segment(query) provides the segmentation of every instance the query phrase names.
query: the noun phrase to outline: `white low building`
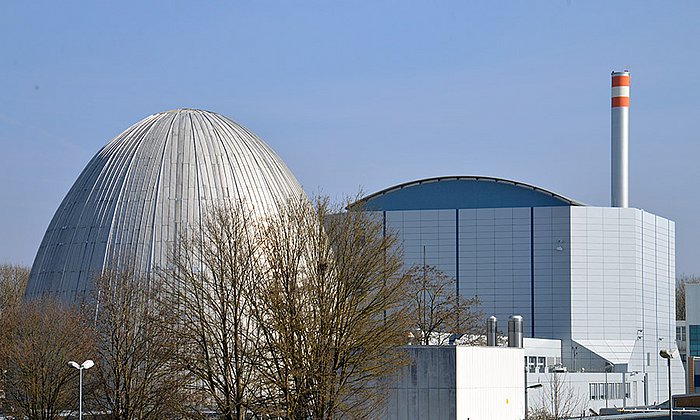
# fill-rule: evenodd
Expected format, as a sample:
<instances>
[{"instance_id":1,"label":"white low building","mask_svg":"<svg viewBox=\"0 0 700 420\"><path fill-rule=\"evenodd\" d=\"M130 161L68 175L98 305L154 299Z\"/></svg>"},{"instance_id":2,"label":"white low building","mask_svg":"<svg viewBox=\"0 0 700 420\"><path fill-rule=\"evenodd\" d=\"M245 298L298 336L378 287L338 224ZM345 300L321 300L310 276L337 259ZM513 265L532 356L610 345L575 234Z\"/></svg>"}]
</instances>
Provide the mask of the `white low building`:
<instances>
[{"instance_id":1,"label":"white low building","mask_svg":"<svg viewBox=\"0 0 700 420\"><path fill-rule=\"evenodd\" d=\"M440 346L407 346L411 362L403 368L389 386L389 392L386 417L390 419L401 420L421 419L520 420L524 418L524 353L522 348L495 347Z\"/></svg>"},{"instance_id":2,"label":"white low building","mask_svg":"<svg viewBox=\"0 0 700 420\"><path fill-rule=\"evenodd\" d=\"M395 420L428 419L470 420L489 419L524 419L526 404L529 412L545 409L552 413L554 404L565 405L562 409L572 416L598 414L602 408L624 408L644 405L644 392L648 378L643 372L622 372L626 366L608 365L609 372L569 372L561 363L561 344L560 340L524 338L524 348L450 345L444 346L406 346L410 362L400 370L390 383L386 412L379 417Z\"/></svg>"},{"instance_id":3,"label":"white low building","mask_svg":"<svg viewBox=\"0 0 700 420\"><path fill-rule=\"evenodd\" d=\"M616 365L609 363L605 372L570 371L561 364L561 344L559 340L524 338L524 361L527 372L528 395L527 402L529 412L544 408L552 412L552 407L555 402L566 402L568 415L574 415L599 413L602 408L621 408L645 405L644 392L648 377L642 372L627 372L625 364Z\"/></svg>"}]
</instances>

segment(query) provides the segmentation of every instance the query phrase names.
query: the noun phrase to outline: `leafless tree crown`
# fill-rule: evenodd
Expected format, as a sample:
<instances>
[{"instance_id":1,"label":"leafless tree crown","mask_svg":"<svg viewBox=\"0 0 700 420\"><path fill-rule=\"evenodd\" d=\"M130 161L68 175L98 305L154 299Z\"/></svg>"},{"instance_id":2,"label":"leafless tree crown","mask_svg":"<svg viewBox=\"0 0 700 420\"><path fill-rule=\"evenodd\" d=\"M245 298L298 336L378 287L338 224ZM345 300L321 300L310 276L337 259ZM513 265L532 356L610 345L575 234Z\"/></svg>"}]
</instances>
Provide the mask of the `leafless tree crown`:
<instances>
[{"instance_id":1,"label":"leafless tree crown","mask_svg":"<svg viewBox=\"0 0 700 420\"><path fill-rule=\"evenodd\" d=\"M255 319L250 312L260 283L259 252L255 243L256 221L246 206L241 204L214 207L206 216L200 228L181 238L179 246L173 250L172 269L165 273L168 286L165 296L174 312L177 323L173 333L178 339L178 358L180 366L191 374L206 391L210 400L222 414L225 419L241 419L254 410L254 397L259 394L260 383L257 360L258 332Z\"/></svg>"},{"instance_id":2,"label":"leafless tree crown","mask_svg":"<svg viewBox=\"0 0 700 420\"><path fill-rule=\"evenodd\" d=\"M24 303L13 309L5 312L0 321L0 371L4 374L5 400L3 409L8 414L22 418L46 420L57 418L62 411L77 409L77 371L66 364L70 360L83 360L89 356L92 348L91 335L86 323L75 308L67 307L56 301L48 299L43 299Z\"/></svg>"},{"instance_id":3,"label":"leafless tree crown","mask_svg":"<svg viewBox=\"0 0 700 420\"><path fill-rule=\"evenodd\" d=\"M92 391L89 395L89 405L98 412L107 413L108 418L122 420L172 418L186 411L189 379L178 367L174 357L178 341L170 334L175 321L162 305L160 299L162 288L157 281L150 282L129 268L107 269L95 282L95 297L87 312L88 316L94 316L95 344L94 357L97 366L89 372L88 382Z\"/></svg>"},{"instance_id":4,"label":"leafless tree crown","mask_svg":"<svg viewBox=\"0 0 700 420\"><path fill-rule=\"evenodd\" d=\"M581 415L584 410L584 402L581 395L577 393L574 389L568 382L568 373L561 373L553 372L546 375L547 383L543 384L543 388L539 399L536 403L535 408L529 412L528 419L541 420L556 420L573 418Z\"/></svg>"},{"instance_id":5,"label":"leafless tree crown","mask_svg":"<svg viewBox=\"0 0 700 420\"><path fill-rule=\"evenodd\" d=\"M408 285L406 292L405 303L407 307L407 313L411 321L411 333L414 344L427 345L445 345L455 336L462 338L461 342L468 344L475 344L482 341L482 322L483 314L478 310L479 300L475 297L466 298L457 296L455 290L455 280L447 275L436 267L424 264L412 267L407 273Z\"/></svg>"},{"instance_id":6,"label":"leafless tree crown","mask_svg":"<svg viewBox=\"0 0 700 420\"><path fill-rule=\"evenodd\" d=\"M0 319L6 311L16 308L21 304L29 274L29 268L24 266L7 264L2 264L0 267Z\"/></svg>"},{"instance_id":7,"label":"leafless tree crown","mask_svg":"<svg viewBox=\"0 0 700 420\"><path fill-rule=\"evenodd\" d=\"M328 419L339 416L362 417L378 407L383 379L404 361L398 346L405 344L406 318L402 301L406 279L401 273L401 260L393 236L385 237L377 220L366 212L346 212L322 199L313 202L300 198L278 204L278 212L263 219L255 219L242 203L217 207L208 214L201 229L182 239L173 253L172 266L166 277L170 307L175 309L179 326L174 333L178 338L180 363L203 385L211 401L226 419L241 419L250 414L297 418Z\"/></svg>"},{"instance_id":8,"label":"leafless tree crown","mask_svg":"<svg viewBox=\"0 0 700 420\"><path fill-rule=\"evenodd\" d=\"M675 292L676 298L676 320L685 320L686 318L685 306L686 298L686 285L700 283L700 276L694 275L682 274L677 277L676 282L676 288Z\"/></svg>"}]
</instances>

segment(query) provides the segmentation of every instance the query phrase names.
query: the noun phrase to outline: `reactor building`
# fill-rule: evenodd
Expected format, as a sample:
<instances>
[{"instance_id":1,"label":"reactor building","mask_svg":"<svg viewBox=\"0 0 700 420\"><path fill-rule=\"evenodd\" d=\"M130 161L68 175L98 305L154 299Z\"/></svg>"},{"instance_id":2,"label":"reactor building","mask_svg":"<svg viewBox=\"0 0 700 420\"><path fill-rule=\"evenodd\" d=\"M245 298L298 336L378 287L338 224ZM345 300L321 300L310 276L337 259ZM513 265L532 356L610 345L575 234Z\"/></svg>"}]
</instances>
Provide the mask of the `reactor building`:
<instances>
[{"instance_id":1,"label":"reactor building","mask_svg":"<svg viewBox=\"0 0 700 420\"><path fill-rule=\"evenodd\" d=\"M437 267L456 280L455 295L467 297L478 296L485 316L494 315L502 321L515 314L524 317L524 333L527 337L562 340L561 361L570 371L633 372L645 375L646 402L666 401L668 393L666 361L658 356L661 349L675 350L675 222L643 210L628 207L629 72L612 73L612 207L590 206L536 186L495 177L449 176L418 180L390 187L361 199L356 206L379 214L387 231L399 235L407 266L426 263ZM685 392L684 373L680 358L672 360L674 393ZM535 372L544 367L531 365L528 370ZM528 363L535 364L540 361L533 357Z\"/></svg>"},{"instance_id":2,"label":"reactor building","mask_svg":"<svg viewBox=\"0 0 700 420\"><path fill-rule=\"evenodd\" d=\"M228 201L249 206L254 215L259 217L276 210L278 204L292 197L297 198L304 194L298 182L279 157L260 139L244 127L219 114L201 110L180 109L152 115L133 125L106 144L89 162L63 200L50 223L39 248L31 270L25 297L55 296L66 302L80 302L90 294L93 279L110 263L128 258L129 267L145 274L167 266L170 249L185 229L199 226L207 207Z\"/></svg>"}]
</instances>

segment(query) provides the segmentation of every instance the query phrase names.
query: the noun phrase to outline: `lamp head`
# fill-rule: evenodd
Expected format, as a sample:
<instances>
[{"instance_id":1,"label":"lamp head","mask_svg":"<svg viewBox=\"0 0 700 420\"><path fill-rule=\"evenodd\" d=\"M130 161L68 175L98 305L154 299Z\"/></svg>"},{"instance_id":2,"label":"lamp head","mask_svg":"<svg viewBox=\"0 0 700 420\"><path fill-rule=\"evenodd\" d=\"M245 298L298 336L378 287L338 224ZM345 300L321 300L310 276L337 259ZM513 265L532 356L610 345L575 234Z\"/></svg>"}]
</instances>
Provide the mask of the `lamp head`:
<instances>
[{"instance_id":1,"label":"lamp head","mask_svg":"<svg viewBox=\"0 0 700 420\"><path fill-rule=\"evenodd\" d=\"M71 367L78 369L80 369L80 365L76 362L72 361L69 361L68 364Z\"/></svg>"},{"instance_id":2,"label":"lamp head","mask_svg":"<svg viewBox=\"0 0 700 420\"><path fill-rule=\"evenodd\" d=\"M88 369L94 366L94 364L93 360L89 359L85 361L84 361L81 367L84 369Z\"/></svg>"},{"instance_id":3,"label":"lamp head","mask_svg":"<svg viewBox=\"0 0 700 420\"><path fill-rule=\"evenodd\" d=\"M670 353L666 350L662 349L663 350L660 350L659 354L662 358L669 359L673 358L672 354Z\"/></svg>"}]
</instances>

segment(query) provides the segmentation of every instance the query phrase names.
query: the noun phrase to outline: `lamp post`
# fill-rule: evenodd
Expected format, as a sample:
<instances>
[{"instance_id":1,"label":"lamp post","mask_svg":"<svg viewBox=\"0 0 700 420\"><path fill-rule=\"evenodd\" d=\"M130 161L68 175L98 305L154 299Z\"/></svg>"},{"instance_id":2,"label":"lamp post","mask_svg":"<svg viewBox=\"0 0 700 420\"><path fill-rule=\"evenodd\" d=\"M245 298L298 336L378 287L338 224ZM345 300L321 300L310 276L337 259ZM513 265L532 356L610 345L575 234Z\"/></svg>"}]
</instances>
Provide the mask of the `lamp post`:
<instances>
[{"instance_id":1,"label":"lamp post","mask_svg":"<svg viewBox=\"0 0 700 420\"><path fill-rule=\"evenodd\" d=\"M527 380L528 368L526 364L524 371L524 398L525 398L524 402L525 420L527 420L528 416L528 389L541 388L543 385L540 383L529 385L527 384Z\"/></svg>"},{"instance_id":2,"label":"lamp post","mask_svg":"<svg viewBox=\"0 0 700 420\"><path fill-rule=\"evenodd\" d=\"M79 420L82 420L82 384L83 370L88 369L94 366L94 362L89 359L80 364L76 362L72 361L68 362L68 365L79 370Z\"/></svg>"},{"instance_id":3,"label":"lamp post","mask_svg":"<svg viewBox=\"0 0 700 420\"><path fill-rule=\"evenodd\" d=\"M628 373L630 374L629 378L632 379L633 376L638 374L642 372L637 371L627 372L622 371L622 378L623 406L623 410L626 409L627 391L627 386L628 384L626 380L626 374ZM637 394L635 393L634 403L637 404ZM630 398L631 396L631 385L632 383L630 381Z\"/></svg>"},{"instance_id":4,"label":"lamp post","mask_svg":"<svg viewBox=\"0 0 700 420\"><path fill-rule=\"evenodd\" d=\"M671 362L672 354L667 351L662 349L659 353L661 357L667 360L668 370L668 387L669 393L668 391L669 397L669 420L673 420L673 403L672 399L671 376Z\"/></svg>"},{"instance_id":5,"label":"lamp post","mask_svg":"<svg viewBox=\"0 0 700 420\"><path fill-rule=\"evenodd\" d=\"M608 361L606 361L604 370L605 372L605 400L606 408L608 408L608 403L609 399L608 390L609 386L608 381L608 373L612 371L614 368L614 364Z\"/></svg>"},{"instance_id":6,"label":"lamp post","mask_svg":"<svg viewBox=\"0 0 700 420\"><path fill-rule=\"evenodd\" d=\"M527 420L528 416L528 390L531 389L540 388L544 385L542 383L538 383L536 384L530 385L525 387L525 419Z\"/></svg>"}]
</instances>

